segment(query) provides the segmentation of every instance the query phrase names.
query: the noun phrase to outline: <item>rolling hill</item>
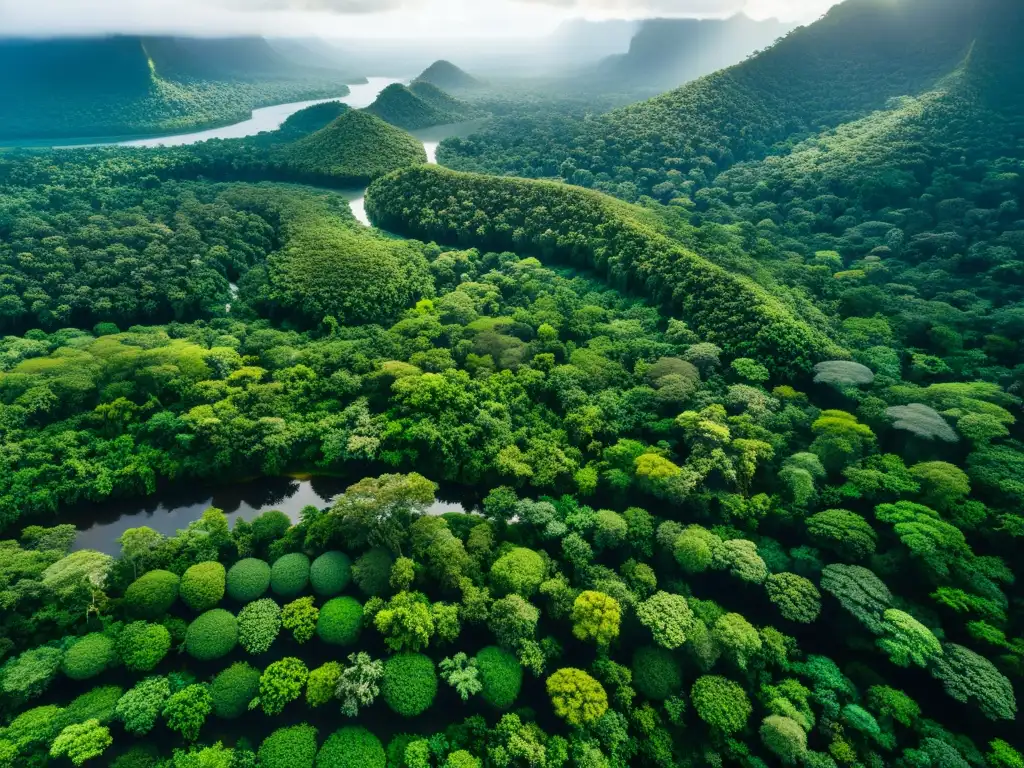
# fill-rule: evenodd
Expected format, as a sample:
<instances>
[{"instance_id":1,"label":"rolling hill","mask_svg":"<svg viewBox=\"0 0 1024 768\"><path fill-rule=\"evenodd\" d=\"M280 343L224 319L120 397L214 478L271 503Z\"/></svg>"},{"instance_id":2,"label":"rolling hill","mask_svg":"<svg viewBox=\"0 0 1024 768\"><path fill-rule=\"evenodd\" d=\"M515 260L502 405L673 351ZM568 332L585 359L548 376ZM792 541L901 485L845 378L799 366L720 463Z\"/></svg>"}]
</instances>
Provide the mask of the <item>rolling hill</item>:
<instances>
[{"instance_id":1,"label":"rolling hill","mask_svg":"<svg viewBox=\"0 0 1024 768\"><path fill-rule=\"evenodd\" d=\"M452 63L445 60L440 60L433 63L417 77L416 81L429 83L445 91L469 90L481 87L482 83Z\"/></svg>"},{"instance_id":2,"label":"rolling hill","mask_svg":"<svg viewBox=\"0 0 1024 768\"><path fill-rule=\"evenodd\" d=\"M0 98L5 113L0 118L0 139L114 136L177 132L246 119L253 108L279 103L347 94L342 77L336 72L297 65L280 55L262 38L208 38L111 36L107 37L0 41L0 70L19 74L0 80Z\"/></svg>"},{"instance_id":3,"label":"rolling hill","mask_svg":"<svg viewBox=\"0 0 1024 768\"><path fill-rule=\"evenodd\" d=\"M408 130L415 130L445 124L458 122L469 118L474 112L469 106L445 93L437 87L425 81L416 81L409 88L398 83L390 85L382 91L372 105L364 110L395 126Z\"/></svg>"}]
</instances>

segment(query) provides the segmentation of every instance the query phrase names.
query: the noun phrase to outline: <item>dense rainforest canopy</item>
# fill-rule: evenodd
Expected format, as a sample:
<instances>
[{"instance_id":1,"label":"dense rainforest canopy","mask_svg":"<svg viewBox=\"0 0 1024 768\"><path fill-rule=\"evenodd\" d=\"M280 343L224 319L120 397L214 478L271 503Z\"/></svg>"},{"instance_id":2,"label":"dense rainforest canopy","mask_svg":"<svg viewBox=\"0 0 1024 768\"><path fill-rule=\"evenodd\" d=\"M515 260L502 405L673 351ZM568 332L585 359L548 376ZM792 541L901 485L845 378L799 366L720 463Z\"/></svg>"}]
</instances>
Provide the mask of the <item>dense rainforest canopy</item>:
<instances>
[{"instance_id":1,"label":"dense rainforest canopy","mask_svg":"<svg viewBox=\"0 0 1024 768\"><path fill-rule=\"evenodd\" d=\"M369 113L326 104L297 113L275 133L177 148L9 152L0 161L0 766L114 765L118 768L523 768L659 766L689 768L1021 768L1016 694L1024 677L1024 624L1017 570L1024 531L1024 349L1021 53L1024 13L1012 3L852 0L742 64L634 106L605 113L615 96L496 93L443 61L430 69L461 81L468 109L495 115L480 134L442 143L436 169L409 134ZM140 526L121 534L117 557L77 547L71 518L86 526L95 506L186 485L292 474L350 478L330 505L233 521L213 507L170 537ZM378 229L359 226L338 186L370 182L365 208ZM454 101L426 74L403 91L444 111ZM462 513L430 514L441 485L468 500Z\"/></svg>"}]
</instances>

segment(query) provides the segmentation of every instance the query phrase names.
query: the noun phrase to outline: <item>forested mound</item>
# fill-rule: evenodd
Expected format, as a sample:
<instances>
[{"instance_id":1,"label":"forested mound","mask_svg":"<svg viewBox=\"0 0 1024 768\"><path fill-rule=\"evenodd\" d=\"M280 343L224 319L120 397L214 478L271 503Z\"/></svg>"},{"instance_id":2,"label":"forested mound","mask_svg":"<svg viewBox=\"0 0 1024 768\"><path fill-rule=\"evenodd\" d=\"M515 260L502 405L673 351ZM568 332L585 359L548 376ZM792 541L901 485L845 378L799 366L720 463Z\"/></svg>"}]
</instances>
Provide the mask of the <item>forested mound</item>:
<instances>
[{"instance_id":1,"label":"forested mound","mask_svg":"<svg viewBox=\"0 0 1024 768\"><path fill-rule=\"evenodd\" d=\"M552 167L564 178L587 186L600 182L628 200L645 193L667 199L682 191L691 194L736 162L767 156L776 144L851 120L883 107L891 97L917 94L954 70L965 57L987 16L1007 12L1012 0L980 0L976 3L926 0L846 0L813 25L793 31L778 44L751 59L646 102L616 110L596 120L570 124L543 115L530 118L524 127L519 115L499 121L478 136L447 142L439 153L439 161L456 169L550 177Z\"/></svg>"},{"instance_id":2,"label":"forested mound","mask_svg":"<svg viewBox=\"0 0 1024 768\"><path fill-rule=\"evenodd\" d=\"M440 110L461 119L466 119L474 113L473 108L465 102L452 96L436 86L426 81L413 81L407 89L420 99Z\"/></svg>"},{"instance_id":3,"label":"forested mound","mask_svg":"<svg viewBox=\"0 0 1024 768\"><path fill-rule=\"evenodd\" d=\"M494 249L517 249L593 268L606 275L613 285L642 293L655 302L669 306L704 337L737 355L754 357L780 375L804 374L818 361L843 354L836 344L801 320L781 302L751 280L730 273L665 238L645 223L640 211L598 193L560 184L465 174L427 166L400 171L376 181L367 192L367 212L378 226L424 240Z\"/></svg>"},{"instance_id":4,"label":"forested mound","mask_svg":"<svg viewBox=\"0 0 1024 768\"><path fill-rule=\"evenodd\" d=\"M324 179L339 184L369 180L389 171L412 164L427 161L423 145L405 132L366 112L349 110L325 127L289 146L282 153L287 166L311 180Z\"/></svg>"},{"instance_id":5,"label":"forested mound","mask_svg":"<svg viewBox=\"0 0 1024 768\"><path fill-rule=\"evenodd\" d=\"M63 137L115 136L178 132L248 119L253 108L278 103L344 95L349 91L336 73L294 65L279 55L262 38L195 39L191 38L114 36L115 37L0 41L0 69L19 75L0 79L4 116L0 123L0 139L42 140Z\"/></svg>"},{"instance_id":6,"label":"forested mound","mask_svg":"<svg viewBox=\"0 0 1024 768\"><path fill-rule=\"evenodd\" d=\"M308 135L324 128L351 108L348 105L338 101L330 101L308 107L291 114L278 129L276 138L282 140L297 138Z\"/></svg>"},{"instance_id":7,"label":"forested mound","mask_svg":"<svg viewBox=\"0 0 1024 768\"><path fill-rule=\"evenodd\" d=\"M417 77L415 81L426 82L446 91L465 89L466 90L477 88L481 86L481 82L450 62L443 60L438 60L432 64Z\"/></svg>"},{"instance_id":8,"label":"forested mound","mask_svg":"<svg viewBox=\"0 0 1024 768\"><path fill-rule=\"evenodd\" d=\"M726 19L650 19L642 22L630 43L628 52L608 57L600 62L596 72L610 88L631 85L650 88L673 87L740 62L751 54L769 46L792 28L792 24L785 24L774 18L756 22L742 13Z\"/></svg>"},{"instance_id":9,"label":"forested mound","mask_svg":"<svg viewBox=\"0 0 1024 768\"><path fill-rule=\"evenodd\" d=\"M463 108L459 102L428 83L425 90L428 98L423 98L401 84L396 83L386 87L365 111L375 115L390 124L408 130L415 130L443 124L458 122L468 114L468 109Z\"/></svg>"}]
</instances>

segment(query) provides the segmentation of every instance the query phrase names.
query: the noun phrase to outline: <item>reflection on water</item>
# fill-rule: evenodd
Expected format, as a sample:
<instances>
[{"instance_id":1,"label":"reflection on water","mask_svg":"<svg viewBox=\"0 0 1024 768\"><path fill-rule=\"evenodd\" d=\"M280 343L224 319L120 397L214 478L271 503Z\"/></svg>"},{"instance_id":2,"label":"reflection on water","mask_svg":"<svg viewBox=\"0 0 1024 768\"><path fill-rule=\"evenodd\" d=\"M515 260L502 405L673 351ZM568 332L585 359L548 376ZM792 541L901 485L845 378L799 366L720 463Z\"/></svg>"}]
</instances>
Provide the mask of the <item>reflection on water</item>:
<instances>
[{"instance_id":1,"label":"reflection on water","mask_svg":"<svg viewBox=\"0 0 1024 768\"><path fill-rule=\"evenodd\" d=\"M172 535L200 517L209 506L221 509L231 523L238 518L250 520L265 511L276 510L284 512L294 521L299 520L301 510L309 504L318 508L327 507L353 480L317 477L310 480L298 480L286 478L267 478L217 489L178 487L163 490L151 498L140 501L116 501L81 506L60 516L54 523L74 523L79 529L73 549L93 549L113 555L121 551L116 541L126 529L147 526L165 535ZM461 502L438 499L427 511L431 514L467 511Z\"/></svg>"}]
</instances>

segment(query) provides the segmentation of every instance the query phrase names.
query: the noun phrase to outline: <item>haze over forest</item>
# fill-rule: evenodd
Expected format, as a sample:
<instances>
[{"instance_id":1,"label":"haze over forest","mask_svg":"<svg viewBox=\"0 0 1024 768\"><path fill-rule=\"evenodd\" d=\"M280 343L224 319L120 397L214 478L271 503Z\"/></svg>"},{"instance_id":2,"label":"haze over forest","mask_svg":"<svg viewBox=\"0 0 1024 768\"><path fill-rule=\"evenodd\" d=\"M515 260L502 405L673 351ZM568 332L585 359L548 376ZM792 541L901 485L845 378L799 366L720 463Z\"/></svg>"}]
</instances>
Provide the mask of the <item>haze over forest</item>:
<instances>
[{"instance_id":1,"label":"haze over forest","mask_svg":"<svg viewBox=\"0 0 1024 768\"><path fill-rule=\"evenodd\" d=\"M1015 0L247 0L0 0L0 451L0 768L1020 768L1024 768L1018 701L1024 676L1024 276L1024 4Z\"/></svg>"}]
</instances>

